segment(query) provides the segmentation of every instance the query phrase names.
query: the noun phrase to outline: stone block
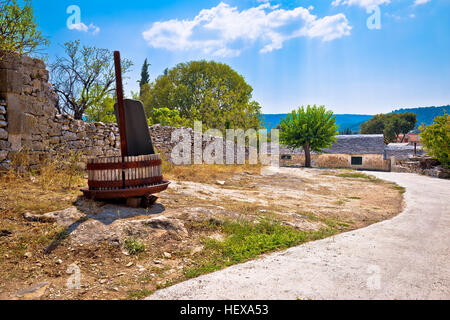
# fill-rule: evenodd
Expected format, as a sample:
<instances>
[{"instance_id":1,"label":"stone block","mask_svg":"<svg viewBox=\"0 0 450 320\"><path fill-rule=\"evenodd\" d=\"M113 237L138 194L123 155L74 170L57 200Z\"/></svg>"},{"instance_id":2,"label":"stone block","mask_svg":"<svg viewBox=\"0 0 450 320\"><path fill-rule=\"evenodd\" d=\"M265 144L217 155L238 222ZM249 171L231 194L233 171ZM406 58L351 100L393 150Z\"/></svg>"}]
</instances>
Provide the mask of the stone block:
<instances>
[{"instance_id":1,"label":"stone block","mask_svg":"<svg viewBox=\"0 0 450 320\"><path fill-rule=\"evenodd\" d=\"M15 93L7 93L5 96L6 102L7 100L7 105L8 107L7 112L14 111L21 111L23 103L22 104L22 99L20 95Z\"/></svg>"},{"instance_id":2,"label":"stone block","mask_svg":"<svg viewBox=\"0 0 450 320\"><path fill-rule=\"evenodd\" d=\"M10 149L13 151L19 151L22 147L22 138L21 134L9 134L8 138L8 142L9 142L11 146Z\"/></svg>"},{"instance_id":3,"label":"stone block","mask_svg":"<svg viewBox=\"0 0 450 320\"><path fill-rule=\"evenodd\" d=\"M0 92L7 93L16 93L20 94L22 92L23 86L23 77L19 71L7 69L2 69L4 70L0 70Z\"/></svg>"},{"instance_id":4,"label":"stone block","mask_svg":"<svg viewBox=\"0 0 450 320\"><path fill-rule=\"evenodd\" d=\"M52 145L59 144L60 142L60 137L55 136L53 137L52 137L49 139L49 143Z\"/></svg>"},{"instance_id":5,"label":"stone block","mask_svg":"<svg viewBox=\"0 0 450 320\"><path fill-rule=\"evenodd\" d=\"M33 116L29 114L23 114L22 123L22 133L27 134L32 134L36 132L37 130L37 125L36 127L37 122L36 118Z\"/></svg>"},{"instance_id":6,"label":"stone block","mask_svg":"<svg viewBox=\"0 0 450 320\"><path fill-rule=\"evenodd\" d=\"M7 157L9 152L5 150L1 150L3 151L0 151L0 162L1 162L6 159L7 159Z\"/></svg>"},{"instance_id":7,"label":"stone block","mask_svg":"<svg viewBox=\"0 0 450 320\"><path fill-rule=\"evenodd\" d=\"M62 134L62 140L70 141L74 141L77 140L77 135L75 133L68 131L63 131Z\"/></svg>"},{"instance_id":8,"label":"stone block","mask_svg":"<svg viewBox=\"0 0 450 320\"><path fill-rule=\"evenodd\" d=\"M0 140L0 150L6 150L10 149L11 145L9 141L4 140Z\"/></svg>"},{"instance_id":9,"label":"stone block","mask_svg":"<svg viewBox=\"0 0 450 320\"><path fill-rule=\"evenodd\" d=\"M4 129L0 128L0 140L7 140L8 138L8 131L7 131Z\"/></svg>"},{"instance_id":10,"label":"stone block","mask_svg":"<svg viewBox=\"0 0 450 320\"><path fill-rule=\"evenodd\" d=\"M51 137L57 137L62 135L62 132L60 127L54 126L56 127L50 127L48 131L48 135Z\"/></svg>"},{"instance_id":11,"label":"stone block","mask_svg":"<svg viewBox=\"0 0 450 320\"><path fill-rule=\"evenodd\" d=\"M1 54L2 58L0 61L0 69L10 69L17 70L20 66L20 60L21 60L19 55L7 53L4 56L3 53Z\"/></svg>"},{"instance_id":12,"label":"stone block","mask_svg":"<svg viewBox=\"0 0 450 320\"><path fill-rule=\"evenodd\" d=\"M8 119L8 132L11 134L21 134L22 132L23 120L24 114L21 112L17 110L12 110L8 109L8 115L7 113Z\"/></svg>"}]
</instances>

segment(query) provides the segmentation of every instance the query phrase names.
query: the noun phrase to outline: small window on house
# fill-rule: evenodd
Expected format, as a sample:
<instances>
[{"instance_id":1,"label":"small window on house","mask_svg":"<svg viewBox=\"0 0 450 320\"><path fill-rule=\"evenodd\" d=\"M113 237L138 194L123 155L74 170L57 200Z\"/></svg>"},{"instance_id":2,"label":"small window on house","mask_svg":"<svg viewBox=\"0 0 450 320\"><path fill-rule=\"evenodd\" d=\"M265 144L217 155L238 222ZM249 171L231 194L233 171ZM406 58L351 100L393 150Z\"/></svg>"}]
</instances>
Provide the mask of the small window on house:
<instances>
[{"instance_id":1,"label":"small window on house","mask_svg":"<svg viewBox=\"0 0 450 320\"><path fill-rule=\"evenodd\" d=\"M292 156L288 155L282 155L281 158L281 160L291 160L292 158Z\"/></svg>"},{"instance_id":2,"label":"small window on house","mask_svg":"<svg viewBox=\"0 0 450 320\"><path fill-rule=\"evenodd\" d=\"M354 165L362 165L363 163L363 158L361 157L352 157L351 160L351 164Z\"/></svg>"}]
</instances>

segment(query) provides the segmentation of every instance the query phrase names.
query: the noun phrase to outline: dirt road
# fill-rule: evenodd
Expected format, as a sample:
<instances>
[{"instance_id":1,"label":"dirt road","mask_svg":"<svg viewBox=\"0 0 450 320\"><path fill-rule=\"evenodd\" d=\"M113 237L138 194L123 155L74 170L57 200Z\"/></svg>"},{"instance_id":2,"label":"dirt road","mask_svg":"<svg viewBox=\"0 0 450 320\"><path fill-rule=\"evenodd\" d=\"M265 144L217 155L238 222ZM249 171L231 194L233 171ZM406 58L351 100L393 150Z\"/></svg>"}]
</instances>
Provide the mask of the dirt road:
<instances>
[{"instance_id":1,"label":"dirt road","mask_svg":"<svg viewBox=\"0 0 450 320\"><path fill-rule=\"evenodd\" d=\"M256 260L191 280L157 292L147 299L320 299L450 299L450 181L409 174L393 173L369 173L379 178L395 182L406 188L405 200L406 208L401 214L393 219L376 224L369 227L297 247ZM380 202L384 198L380 194Z\"/></svg>"}]
</instances>

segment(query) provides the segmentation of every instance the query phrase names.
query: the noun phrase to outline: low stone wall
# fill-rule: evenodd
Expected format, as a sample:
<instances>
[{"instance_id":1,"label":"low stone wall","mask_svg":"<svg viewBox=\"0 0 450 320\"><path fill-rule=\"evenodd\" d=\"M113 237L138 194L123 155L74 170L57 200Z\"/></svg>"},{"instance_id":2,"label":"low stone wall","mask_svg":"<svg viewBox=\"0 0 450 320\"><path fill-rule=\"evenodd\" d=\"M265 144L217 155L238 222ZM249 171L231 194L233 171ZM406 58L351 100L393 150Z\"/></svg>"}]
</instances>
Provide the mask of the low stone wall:
<instances>
[{"instance_id":1,"label":"low stone wall","mask_svg":"<svg viewBox=\"0 0 450 320\"><path fill-rule=\"evenodd\" d=\"M414 173L439 178L446 179L450 179L450 168L445 166L440 165L439 162L433 159L425 157L417 157L415 158L411 158L408 160L394 161L392 167L392 171L397 172Z\"/></svg>"},{"instance_id":2,"label":"low stone wall","mask_svg":"<svg viewBox=\"0 0 450 320\"><path fill-rule=\"evenodd\" d=\"M81 153L80 165L85 164L88 157L116 156L120 155L120 141L118 125L111 123L89 123L74 119L68 115L57 114L56 106L58 98L49 81L49 74L42 61L25 56L13 55L6 55L0 62L0 170L7 170L16 165L14 161L18 153L27 155L26 165L32 167L39 166L48 158L57 155L67 156L71 153ZM171 159L172 150L179 141L172 141L172 134L177 128L156 125L149 128L154 145L167 161ZM226 150L234 147L235 155L237 150L235 145L220 138L202 135L202 151L210 144L217 142L223 145L224 157L226 163ZM194 163L194 136L192 128L187 130L191 137L191 158ZM248 159L248 148L245 153Z\"/></svg>"}]
</instances>

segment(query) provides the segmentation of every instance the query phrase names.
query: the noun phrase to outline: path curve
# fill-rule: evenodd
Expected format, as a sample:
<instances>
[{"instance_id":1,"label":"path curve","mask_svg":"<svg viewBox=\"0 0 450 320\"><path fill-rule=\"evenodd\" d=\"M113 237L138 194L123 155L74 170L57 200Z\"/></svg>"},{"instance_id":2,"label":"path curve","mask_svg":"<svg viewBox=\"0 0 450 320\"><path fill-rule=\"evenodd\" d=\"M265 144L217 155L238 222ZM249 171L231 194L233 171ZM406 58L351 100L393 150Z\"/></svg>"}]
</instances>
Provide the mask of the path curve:
<instances>
[{"instance_id":1,"label":"path curve","mask_svg":"<svg viewBox=\"0 0 450 320\"><path fill-rule=\"evenodd\" d=\"M256 300L299 299L450 299L450 181L404 173L396 173L370 172L381 179L395 182L406 188L406 208L402 213L393 219L358 230L342 234L319 241L309 243L194 279L157 292L146 299L183 299L187 300L228 299Z\"/></svg>"}]
</instances>

